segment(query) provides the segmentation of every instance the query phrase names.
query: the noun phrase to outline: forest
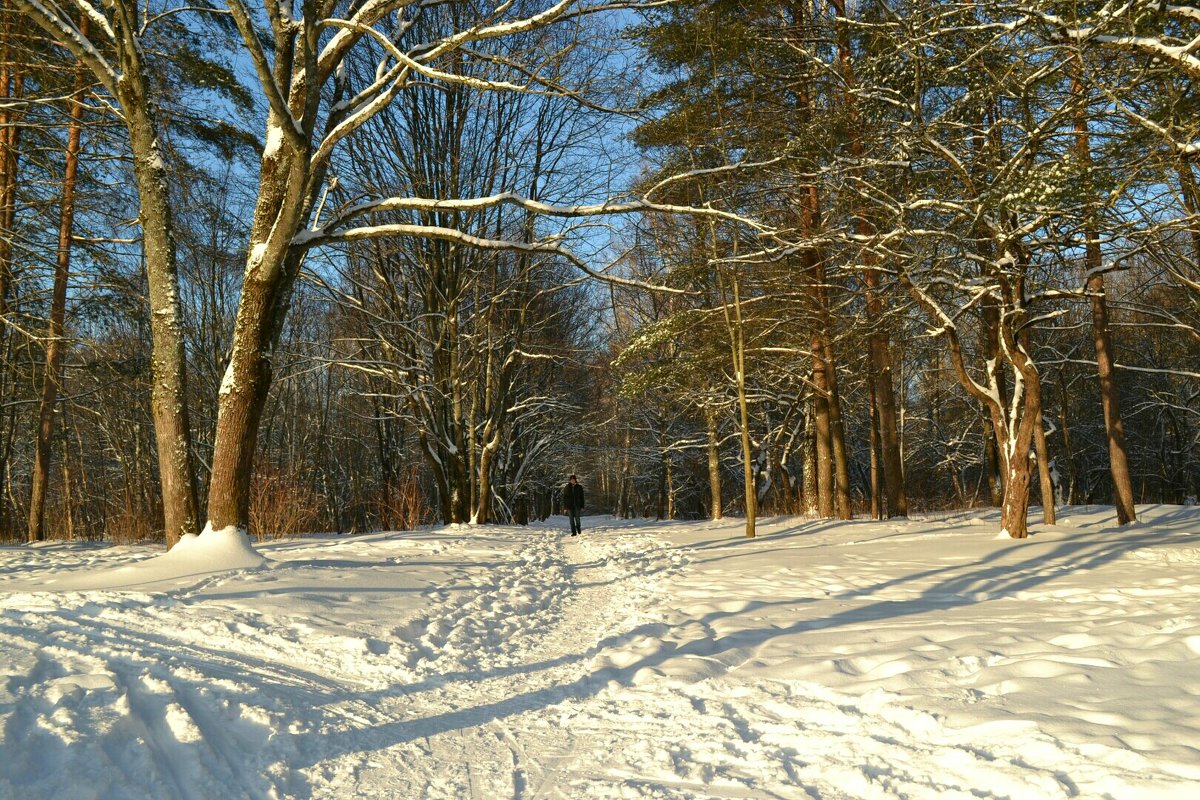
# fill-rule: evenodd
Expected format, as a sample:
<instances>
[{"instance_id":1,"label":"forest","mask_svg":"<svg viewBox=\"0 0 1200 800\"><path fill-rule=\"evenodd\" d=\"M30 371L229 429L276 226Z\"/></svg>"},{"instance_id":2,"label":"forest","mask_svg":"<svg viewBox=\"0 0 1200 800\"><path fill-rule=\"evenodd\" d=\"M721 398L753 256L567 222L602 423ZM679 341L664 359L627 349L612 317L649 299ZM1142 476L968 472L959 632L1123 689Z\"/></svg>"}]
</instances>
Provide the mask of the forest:
<instances>
[{"instance_id":1,"label":"forest","mask_svg":"<svg viewBox=\"0 0 1200 800\"><path fill-rule=\"evenodd\" d=\"M192 0L3 0L0 49L0 540L95 539L129 542L239 527L262 539L318 531L408 530L425 523L520 523L554 514L567 473L579 474L591 512L662 519L743 517L750 536L760 515L888 518L933 509L997 506L1008 535L1022 539L1034 513L1052 525L1056 505L1111 505L1120 523L1135 521L1135 503L1196 503L1200 399L1200 11L1188 5L1030 0L301 0Z\"/></svg>"}]
</instances>

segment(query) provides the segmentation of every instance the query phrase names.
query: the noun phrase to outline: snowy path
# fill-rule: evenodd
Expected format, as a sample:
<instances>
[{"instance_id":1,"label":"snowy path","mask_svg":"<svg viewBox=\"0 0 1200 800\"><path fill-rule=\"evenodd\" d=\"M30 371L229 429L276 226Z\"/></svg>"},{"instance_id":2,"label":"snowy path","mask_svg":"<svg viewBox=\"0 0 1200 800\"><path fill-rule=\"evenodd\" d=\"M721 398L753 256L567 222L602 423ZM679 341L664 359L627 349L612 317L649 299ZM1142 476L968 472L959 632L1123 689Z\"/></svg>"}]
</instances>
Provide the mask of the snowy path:
<instances>
[{"instance_id":1,"label":"snowy path","mask_svg":"<svg viewBox=\"0 0 1200 800\"><path fill-rule=\"evenodd\" d=\"M79 545L0 549L0 800L132 798L636 798L1191 798L1200 776L1200 621L1200 513L1166 511L1154 523L1117 536L1083 514L1021 545L998 540L973 519L848 525L778 520L753 542L740 538L737 523L692 525L594 524L575 540L557 530L501 528L309 539L265 544L265 566L169 581L135 583L138 591L38 592L39 581L64 586L84 571L146 559L153 550Z\"/></svg>"},{"instance_id":2,"label":"snowy path","mask_svg":"<svg viewBox=\"0 0 1200 800\"><path fill-rule=\"evenodd\" d=\"M366 537L338 546L297 543L271 551L273 568L206 579L187 589L159 594L92 593L8 595L0 619L0 665L10 676L0 696L5 719L0 796L28 797L551 797L560 796L557 770L573 768L574 734L563 729L559 702L595 694L607 683L591 666L598 640L632 620L667 573L649 534L571 540L540 531L490 543L486 534L431 540L415 555L413 539ZM111 783L80 787L80 774L97 774ZM396 595L420 591L421 602L394 602ZM338 592L339 572L348 580Z\"/></svg>"}]
</instances>

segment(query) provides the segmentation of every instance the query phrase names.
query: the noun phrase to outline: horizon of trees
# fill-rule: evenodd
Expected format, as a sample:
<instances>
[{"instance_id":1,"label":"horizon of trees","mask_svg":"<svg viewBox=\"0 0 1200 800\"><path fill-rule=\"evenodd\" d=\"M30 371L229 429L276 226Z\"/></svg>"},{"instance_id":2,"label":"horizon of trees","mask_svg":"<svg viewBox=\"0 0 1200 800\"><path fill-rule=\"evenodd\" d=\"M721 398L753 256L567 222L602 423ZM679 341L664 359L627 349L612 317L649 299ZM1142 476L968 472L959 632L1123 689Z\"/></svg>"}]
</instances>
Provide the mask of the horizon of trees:
<instances>
[{"instance_id":1,"label":"horizon of trees","mask_svg":"<svg viewBox=\"0 0 1200 800\"><path fill-rule=\"evenodd\" d=\"M996 2L572 2L342 4L149 6L7 0L0 40L0 538L156 538L237 524L261 536L529 519L553 514L566 473L580 473L592 509L662 518L743 516L751 536L757 514L906 516L911 510L996 504L1010 536L1025 536L1030 502L1053 524L1055 505L1112 502L1121 523L1134 520L1134 502L1194 502L1200 429L1200 193L1192 164L1200 147L1191 49L1200 19L1176 7Z\"/></svg>"}]
</instances>

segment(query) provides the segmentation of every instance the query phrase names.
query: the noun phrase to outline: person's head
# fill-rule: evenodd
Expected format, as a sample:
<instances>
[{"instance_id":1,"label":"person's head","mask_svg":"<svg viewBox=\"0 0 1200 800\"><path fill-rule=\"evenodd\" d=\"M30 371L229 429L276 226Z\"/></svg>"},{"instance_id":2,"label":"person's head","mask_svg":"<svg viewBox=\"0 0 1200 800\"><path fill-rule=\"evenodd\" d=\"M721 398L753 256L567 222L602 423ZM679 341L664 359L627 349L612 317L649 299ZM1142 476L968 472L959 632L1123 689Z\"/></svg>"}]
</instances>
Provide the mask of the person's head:
<instances>
[{"instance_id":1,"label":"person's head","mask_svg":"<svg viewBox=\"0 0 1200 800\"><path fill-rule=\"evenodd\" d=\"M572 483L576 483L577 481L577 476L574 474L570 474L569 477L569 482Z\"/></svg>"}]
</instances>

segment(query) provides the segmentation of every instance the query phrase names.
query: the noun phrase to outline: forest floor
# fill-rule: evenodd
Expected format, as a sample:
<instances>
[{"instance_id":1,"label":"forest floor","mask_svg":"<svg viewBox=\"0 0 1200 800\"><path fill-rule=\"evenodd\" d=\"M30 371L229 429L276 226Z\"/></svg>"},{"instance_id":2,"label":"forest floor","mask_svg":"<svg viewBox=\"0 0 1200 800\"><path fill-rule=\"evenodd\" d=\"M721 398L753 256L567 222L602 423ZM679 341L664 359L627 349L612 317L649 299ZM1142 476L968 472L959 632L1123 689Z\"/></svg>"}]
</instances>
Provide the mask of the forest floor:
<instances>
[{"instance_id":1,"label":"forest floor","mask_svg":"<svg viewBox=\"0 0 1200 800\"><path fill-rule=\"evenodd\" d=\"M1200 768L1200 509L1142 505L1139 524L1117 530L1110 508L1066 508L1060 525L1019 542L997 537L998 520L982 511L889 522L770 519L753 541L742 536L742 521L656 524L587 517L582 537L566 537L563 517L535 527L437 528L410 533L317 537L261 543L256 552L209 534L164 557L158 548L66 543L0 548L0 799L281 798L938 798L1194 798Z\"/></svg>"}]
</instances>

